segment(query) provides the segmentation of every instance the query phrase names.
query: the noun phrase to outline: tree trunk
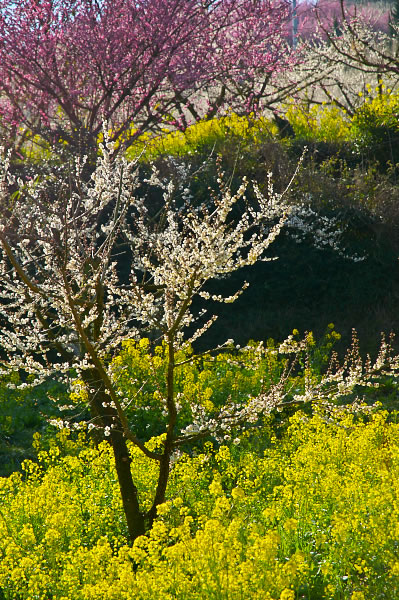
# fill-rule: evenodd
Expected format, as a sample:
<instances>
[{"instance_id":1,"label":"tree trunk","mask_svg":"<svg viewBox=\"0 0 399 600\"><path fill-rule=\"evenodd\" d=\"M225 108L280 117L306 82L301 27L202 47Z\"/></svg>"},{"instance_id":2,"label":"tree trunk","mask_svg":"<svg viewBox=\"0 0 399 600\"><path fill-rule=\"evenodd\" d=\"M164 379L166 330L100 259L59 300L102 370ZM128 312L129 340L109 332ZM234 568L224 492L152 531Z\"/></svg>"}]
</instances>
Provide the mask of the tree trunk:
<instances>
[{"instance_id":1,"label":"tree trunk","mask_svg":"<svg viewBox=\"0 0 399 600\"><path fill-rule=\"evenodd\" d=\"M151 507L146 516L148 520L148 527L152 527L153 522L157 514L157 507L165 501L165 495L170 473L170 458L171 452L169 448L165 448L164 453L161 459L159 466L159 472L158 481L153 503Z\"/></svg>"},{"instance_id":2,"label":"tree trunk","mask_svg":"<svg viewBox=\"0 0 399 600\"><path fill-rule=\"evenodd\" d=\"M121 496L130 539L132 543L139 536L145 534L145 520L144 516L140 510L137 489L133 482L131 470L131 459L119 418L116 411L110 404L111 400L104 388L101 378L94 368L83 373L82 377L88 389L90 404L90 408L95 424L105 428L106 426L110 428L109 440L112 445Z\"/></svg>"}]
</instances>

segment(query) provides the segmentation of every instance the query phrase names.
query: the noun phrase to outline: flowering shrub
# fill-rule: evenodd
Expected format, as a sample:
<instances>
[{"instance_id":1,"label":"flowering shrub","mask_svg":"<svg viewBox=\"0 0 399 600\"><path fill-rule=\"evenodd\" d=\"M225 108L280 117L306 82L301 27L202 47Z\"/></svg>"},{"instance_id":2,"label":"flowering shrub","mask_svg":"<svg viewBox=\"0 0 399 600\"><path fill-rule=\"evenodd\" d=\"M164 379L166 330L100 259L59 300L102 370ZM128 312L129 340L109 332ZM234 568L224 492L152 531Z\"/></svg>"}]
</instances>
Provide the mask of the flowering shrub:
<instances>
[{"instance_id":1,"label":"flowering shrub","mask_svg":"<svg viewBox=\"0 0 399 600\"><path fill-rule=\"evenodd\" d=\"M398 115L399 107L399 95L385 91L374 98L366 95L364 104L356 111L352 121L351 129L355 144L360 152L373 156L383 165L389 161L394 166L399 160L397 149L399 137Z\"/></svg>"},{"instance_id":2,"label":"flowering shrub","mask_svg":"<svg viewBox=\"0 0 399 600\"><path fill-rule=\"evenodd\" d=\"M256 115L242 116L230 111L226 116L196 123L188 127L183 131L171 131L165 130L162 135L155 137L148 135L143 135L126 152L127 157L132 159L139 155L146 160L150 160L160 155L169 155L176 156L190 154L213 147L218 151L226 142L233 143L235 140L241 144L256 143L265 138L277 133L276 124L262 116L254 117Z\"/></svg>"},{"instance_id":3,"label":"flowering shrub","mask_svg":"<svg viewBox=\"0 0 399 600\"><path fill-rule=\"evenodd\" d=\"M287 107L286 116L292 125L296 136L305 140L319 141L340 143L348 140L350 127L350 121L346 118L341 109L336 106L322 106L314 105L310 107L300 103L293 103Z\"/></svg>"},{"instance_id":4,"label":"flowering shrub","mask_svg":"<svg viewBox=\"0 0 399 600\"><path fill-rule=\"evenodd\" d=\"M179 387L179 369L185 362L199 359L190 353L190 346L208 330L217 319L197 302L232 304L249 285L245 282L230 294L215 293L206 284L258 262L274 260L264 254L286 224L300 237L312 236L318 248L330 247L341 253L339 242L345 229L339 219L318 216L305 206L289 206L282 193L275 193L270 173L264 193L253 182L251 198L247 198L248 183L245 177L234 194L219 167L216 190L197 206L191 204L187 189L177 194L173 183L162 180L155 168L148 180L140 182L135 164L122 159L112 160L113 145L105 141L97 166L88 183L82 176L84 161L75 162L75 172L64 178L52 175L32 179L26 185L10 176L6 157L2 179L3 203L0 216L1 268L0 291L0 315L8 325L2 328L1 341L6 357L3 361L3 374L22 369L33 381L21 381L21 388L57 377L68 385L77 374L83 388L84 409L97 433L110 439L114 450L121 492L132 539L143 533L152 523L166 490L172 455L181 448L207 436L219 439L238 427L256 426L275 409L283 407L287 399L295 404L329 400L337 384L342 394L352 393L353 387L371 376L387 356L385 347L375 363L359 369L358 359L318 380L305 377L305 385L289 398L285 386L287 374L239 402L232 393L213 403L211 385L200 395ZM140 338L147 331L163 341L166 360L162 372L162 386L155 377L157 388L145 401L144 407L149 415L155 399L163 436L160 448L150 451L145 443L142 405L131 420L131 408L137 404L118 387L119 373L113 360L122 344L133 337ZM152 506L143 512L129 466L131 459L125 440L130 441L159 465L159 476ZM139 192L144 185L162 195L160 211ZM293 347L292 339L287 346L294 354L306 347L306 341ZM8 186L18 187L14 195L8 195ZM127 264L127 273L120 270L121 260Z\"/></svg>"},{"instance_id":5,"label":"flowering shrub","mask_svg":"<svg viewBox=\"0 0 399 600\"><path fill-rule=\"evenodd\" d=\"M342 144L347 143L355 152L372 153L374 149L383 155L382 161L390 160L394 162L395 137L397 128L398 96L385 86L382 81L374 87L362 80L356 88L358 106L345 109L343 104L334 101L329 105L327 101L314 103L308 98L287 100L284 105L284 116L292 126L296 138L312 142L325 142L335 144L332 150L334 154ZM258 116L240 116L232 112L225 116L189 126L185 131L164 131L159 137L152 137L148 134L143 135L127 150L127 155L131 160L139 155L144 161L152 160L160 155L177 156L190 155L197 152L216 150L225 153L228 146L237 148L241 153L244 146L249 145L253 147L259 146L267 140L276 139L278 132L277 126L273 120Z\"/></svg>"}]
</instances>

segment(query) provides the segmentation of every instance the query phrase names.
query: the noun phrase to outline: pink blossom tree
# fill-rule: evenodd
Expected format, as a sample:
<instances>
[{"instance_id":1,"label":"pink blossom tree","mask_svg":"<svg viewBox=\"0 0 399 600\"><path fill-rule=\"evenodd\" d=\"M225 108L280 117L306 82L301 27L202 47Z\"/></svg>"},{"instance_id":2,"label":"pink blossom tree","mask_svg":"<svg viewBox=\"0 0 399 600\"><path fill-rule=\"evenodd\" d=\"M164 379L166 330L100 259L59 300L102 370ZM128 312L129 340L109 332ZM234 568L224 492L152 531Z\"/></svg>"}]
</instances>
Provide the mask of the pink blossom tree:
<instances>
[{"instance_id":1,"label":"pink blossom tree","mask_svg":"<svg viewBox=\"0 0 399 600\"><path fill-rule=\"evenodd\" d=\"M143 131L154 130L166 124L184 127L187 121L213 115L228 101L228 84L233 81L253 82L285 67L289 61L286 45L281 33L289 12L287 0L169 0L102 0L0 0L0 122L6 130L25 131L50 144L61 140L82 154L96 148L103 121L107 122L120 148L127 148ZM261 86L246 99L244 110L251 110L263 91Z\"/></svg>"}]
</instances>

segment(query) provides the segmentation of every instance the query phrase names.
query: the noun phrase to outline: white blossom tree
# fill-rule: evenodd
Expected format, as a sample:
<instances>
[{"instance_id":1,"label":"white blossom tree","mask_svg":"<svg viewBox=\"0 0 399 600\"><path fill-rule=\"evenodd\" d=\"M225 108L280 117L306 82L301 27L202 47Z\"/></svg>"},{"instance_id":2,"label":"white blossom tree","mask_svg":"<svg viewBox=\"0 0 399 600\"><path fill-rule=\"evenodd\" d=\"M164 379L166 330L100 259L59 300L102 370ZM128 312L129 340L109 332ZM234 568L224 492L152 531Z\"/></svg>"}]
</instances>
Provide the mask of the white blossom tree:
<instances>
[{"instance_id":1,"label":"white blossom tree","mask_svg":"<svg viewBox=\"0 0 399 600\"><path fill-rule=\"evenodd\" d=\"M386 87L396 92L398 85L398 51L397 47L398 29L396 22L392 21L390 35L387 31L388 15L381 9L371 10L369 6L365 8L339 0L335 2L328 0L315 3L310 9L304 2L300 7L304 13L296 52L300 57L292 67L275 79L275 88L283 90L288 81L292 83L291 97L307 106L331 104L340 107L351 117L363 103L365 96L371 97L379 95Z\"/></svg>"},{"instance_id":2,"label":"white blossom tree","mask_svg":"<svg viewBox=\"0 0 399 600\"><path fill-rule=\"evenodd\" d=\"M349 9L343 0L339 0L338 4L339 24L338 30L322 20L317 7L316 12L319 22L321 38L310 44L314 56L318 56L319 60L329 69L330 73L326 83L321 82L321 88L328 100L333 101L353 114L359 103L359 91L361 96L371 87L381 92L382 81L391 89L397 88L398 58L397 38L398 26L392 22L391 33L384 31L384 27L375 23L376 16L369 15Z\"/></svg>"},{"instance_id":3,"label":"white blossom tree","mask_svg":"<svg viewBox=\"0 0 399 600\"><path fill-rule=\"evenodd\" d=\"M84 166L77 161L69 178L58 180L56 175L41 180L34 178L10 197L7 192L9 181L7 160L3 161L3 169L0 232L1 249L0 317L6 324L1 333L1 348L7 355L2 372L17 369L33 375L37 383L48 377L71 378L71 367L86 384L92 420L111 440L129 534L132 539L143 533L156 514L156 506L164 500L172 452L192 438L193 428L183 431L176 431L177 410L174 385L176 351L189 343L184 334L196 319L190 308L195 295L209 296L203 288L206 282L259 260L278 234L284 222L287 208L279 195L270 187L267 198L254 186L258 206L251 207L237 220L232 219L231 212L238 201L245 201L246 180L234 195L220 179L218 193L211 194L209 201L197 210L189 205L175 208L172 184L164 185L154 173L148 184L163 187L164 207L161 218L154 220L148 205L138 194L140 186L136 166L121 159L112 163L110 157L111 147L105 144L90 183L84 183L79 175ZM124 400L117 393L110 362L124 339L137 337L144 328L155 330L165 340L168 350L167 393L163 401L168 416L162 453L150 451L138 433L131 430L124 408ZM146 514L141 511L130 469L130 458L126 440L130 440L148 456L159 462L159 479L152 507ZM236 421L234 408L226 408L201 424L201 436L224 427L226 419ZM130 262L129 281L123 281L117 268L121 260ZM198 337L214 321L212 317L193 334ZM231 302L239 295L241 289L234 297L213 299Z\"/></svg>"},{"instance_id":4,"label":"white blossom tree","mask_svg":"<svg viewBox=\"0 0 399 600\"><path fill-rule=\"evenodd\" d=\"M90 182L86 183L79 176L84 164L76 163L68 178L59 177L57 173L44 179L34 178L25 185L8 175L7 158L2 159L0 222L0 305L2 373L18 370L31 375L37 383L47 378L61 378L70 383L77 377L85 383L91 422L112 444L123 506L131 540L144 533L156 516L157 506L164 501L172 457L179 448L209 435L224 435L229 429L247 424L256 424L260 416L284 405L287 401L283 379L267 391L243 404L234 404L227 399L222 408L206 413L200 403L191 406L192 424L180 426L178 420L179 405L175 389L175 379L179 364L177 354L205 331L215 321L213 316L195 326L198 316L191 306L196 295L224 302L233 302L241 291L229 298L210 295L203 286L209 281L266 258L265 252L279 233L291 210L281 194L275 193L271 182L265 195L253 184L254 204L246 200L247 181L233 194L220 175L217 192L211 192L203 205L196 208L186 201L176 203L172 185L161 181L155 171L145 185L161 188L164 208L157 214L142 193L136 166L122 159L110 160L112 149L105 143ZM150 450L140 432L132 429L126 408L129 400L118 394L117 375L111 360L119 351L123 340L140 337L148 328L162 337L167 348L166 391L160 400L166 417L161 450ZM298 405L323 396L328 402L332 399L331 384L342 393L350 391L372 368L363 368L356 358L352 366L329 372L322 382L307 381L305 392L288 401ZM148 511L142 510L130 467L131 461L128 440L159 465L159 474L152 505ZM282 350L287 353L301 348L288 340ZM128 279L119 272L121 261L130 268ZM233 213L236 203L246 203L246 209ZM196 331L189 339L187 331Z\"/></svg>"}]
</instances>

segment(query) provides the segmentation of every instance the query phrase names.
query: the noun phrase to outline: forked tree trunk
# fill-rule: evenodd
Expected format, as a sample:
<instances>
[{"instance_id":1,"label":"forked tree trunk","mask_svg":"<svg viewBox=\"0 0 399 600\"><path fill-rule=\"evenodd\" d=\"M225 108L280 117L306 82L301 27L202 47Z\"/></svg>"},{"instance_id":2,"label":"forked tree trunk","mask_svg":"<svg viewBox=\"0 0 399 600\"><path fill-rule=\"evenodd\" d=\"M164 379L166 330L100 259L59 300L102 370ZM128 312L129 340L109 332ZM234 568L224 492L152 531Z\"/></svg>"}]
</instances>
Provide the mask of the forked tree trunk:
<instances>
[{"instance_id":1,"label":"forked tree trunk","mask_svg":"<svg viewBox=\"0 0 399 600\"><path fill-rule=\"evenodd\" d=\"M106 392L100 377L94 368L83 373L82 377L89 391L90 405L90 409L95 424L101 427L110 427L110 432L109 439L112 446L120 491L130 539L132 543L139 536L145 534L145 516L140 510L137 489L133 481L131 470L131 457L123 434L123 430L117 412L110 404L110 398Z\"/></svg>"}]
</instances>

